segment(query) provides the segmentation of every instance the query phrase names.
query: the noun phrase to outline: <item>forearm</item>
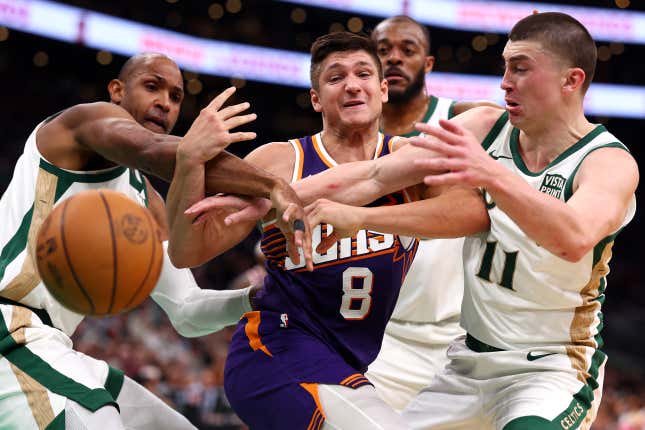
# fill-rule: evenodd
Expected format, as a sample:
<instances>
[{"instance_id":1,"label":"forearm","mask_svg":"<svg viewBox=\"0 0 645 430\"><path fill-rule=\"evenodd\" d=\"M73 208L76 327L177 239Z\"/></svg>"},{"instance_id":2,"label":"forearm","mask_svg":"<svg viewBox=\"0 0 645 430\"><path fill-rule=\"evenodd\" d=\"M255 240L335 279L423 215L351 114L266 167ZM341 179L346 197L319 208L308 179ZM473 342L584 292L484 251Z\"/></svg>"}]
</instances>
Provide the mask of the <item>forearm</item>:
<instances>
[{"instance_id":1,"label":"forearm","mask_svg":"<svg viewBox=\"0 0 645 430\"><path fill-rule=\"evenodd\" d=\"M342 203L360 206L371 202L382 196L408 187L423 182L424 173L415 167L413 161L417 149L404 147L403 149L376 160L362 161L342 164L297 182L292 186L304 204L309 204L320 198L325 198Z\"/></svg>"},{"instance_id":2,"label":"forearm","mask_svg":"<svg viewBox=\"0 0 645 430\"><path fill-rule=\"evenodd\" d=\"M199 287L189 269L178 269L173 266L166 253L161 276L157 285L151 296L160 306L168 316L173 326L182 336L191 337L202 336L218 331L227 326L235 324L244 313L251 310L249 299L250 288L228 291L204 290Z\"/></svg>"},{"instance_id":3,"label":"forearm","mask_svg":"<svg viewBox=\"0 0 645 430\"><path fill-rule=\"evenodd\" d=\"M179 267L190 267L196 257L201 254L203 239L202 226L193 224L193 217L189 217L183 212L196 202L204 198L204 166L200 163L192 163L180 154L177 154L177 164L167 197L166 205L168 217L170 244L169 252L173 262Z\"/></svg>"},{"instance_id":4,"label":"forearm","mask_svg":"<svg viewBox=\"0 0 645 430\"><path fill-rule=\"evenodd\" d=\"M249 163L227 152L222 152L218 156L206 163L205 176L206 194L211 195L219 193L226 193L258 197L271 198L271 194L278 186L287 186L285 181L260 168L256 167Z\"/></svg>"},{"instance_id":5,"label":"forearm","mask_svg":"<svg viewBox=\"0 0 645 430\"><path fill-rule=\"evenodd\" d=\"M411 203L391 206L367 207L356 208L357 214L363 227L372 231L430 238L453 238L466 236L489 230L490 222L484 202L480 193L474 189L454 188L436 197Z\"/></svg>"}]
</instances>

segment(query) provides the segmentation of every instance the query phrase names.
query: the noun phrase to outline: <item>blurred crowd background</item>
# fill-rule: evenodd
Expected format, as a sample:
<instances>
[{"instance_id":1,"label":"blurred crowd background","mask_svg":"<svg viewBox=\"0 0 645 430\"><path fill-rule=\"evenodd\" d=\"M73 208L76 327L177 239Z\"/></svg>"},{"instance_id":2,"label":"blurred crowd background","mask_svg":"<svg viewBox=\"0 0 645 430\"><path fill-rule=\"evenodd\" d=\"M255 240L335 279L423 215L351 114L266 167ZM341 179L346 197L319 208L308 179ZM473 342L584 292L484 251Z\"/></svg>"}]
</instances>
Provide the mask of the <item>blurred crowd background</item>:
<instances>
[{"instance_id":1,"label":"blurred crowd background","mask_svg":"<svg viewBox=\"0 0 645 430\"><path fill-rule=\"evenodd\" d=\"M174 331L167 318L153 302L149 301L135 312L108 319L87 319L73 336L77 348L122 369L184 414L201 429L243 429L243 425L230 409L223 391L223 371L231 330L196 339L182 338ZM27 136L42 119L73 104L107 99L106 85L118 72L125 59L118 55L0 27L0 75L2 79L2 102L0 106L0 192L4 192ZM304 5L263 0L139 0L100 2L86 0L69 0L64 3L200 37L305 52L315 38L330 31L345 29L367 33L382 19ZM636 218L617 239L604 310L604 349L609 355L602 406L593 430L645 430L645 349L642 333L645 322L642 268L644 228L639 211ZM259 144L315 133L321 126L320 118L310 106L308 91L301 88L260 83L237 78L202 75L187 71L184 78L191 82L174 134L182 135L200 110L218 92L232 84L240 88L234 98L250 102L259 119L250 128L259 135L255 142L231 147L232 152L242 156ZM504 36L430 27L436 71L501 75L501 52L506 40ZM194 271L199 284L204 288L224 289L244 287L250 280L261 279L262 267L253 252L259 235L255 233L240 245ZM594 82L645 86L645 45L598 43L608 49L599 62ZM644 119L592 117L593 121L603 123L629 147L639 162L645 157L641 140L645 134ZM560 0L554 3L643 11L645 3L637 0L568 1ZM480 35L488 41L482 49L473 42ZM168 185L153 179L156 189L165 192Z\"/></svg>"}]
</instances>

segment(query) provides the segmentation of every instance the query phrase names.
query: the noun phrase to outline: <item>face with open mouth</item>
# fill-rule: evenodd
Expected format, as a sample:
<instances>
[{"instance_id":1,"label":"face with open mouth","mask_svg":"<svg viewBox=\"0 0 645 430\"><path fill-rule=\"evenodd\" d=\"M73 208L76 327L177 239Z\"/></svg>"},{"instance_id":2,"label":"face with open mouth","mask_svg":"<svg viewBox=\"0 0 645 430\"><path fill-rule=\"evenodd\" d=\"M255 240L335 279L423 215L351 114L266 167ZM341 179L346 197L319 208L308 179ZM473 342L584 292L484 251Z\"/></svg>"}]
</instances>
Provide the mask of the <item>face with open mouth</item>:
<instances>
[{"instance_id":1,"label":"face with open mouth","mask_svg":"<svg viewBox=\"0 0 645 430\"><path fill-rule=\"evenodd\" d=\"M566 76L570 69L553 53L544 48L540 42L528 40L509 41L504 50L505 71L501 86L505 93L505 106L512 124L519 127L533 127L529 124L547 122L561 110L564 102L564 95L563 86L566 82Z\"/></svg>"},{"instance_id":2,"label":"face with open mouth","mask_svg":"<svg viewBox=\"0 0 645 430\"><path fill-rule=\"evenodd\" d=\"M316 112L322 112L326 126L346 125L352 127L378 124L383 104L387 99L387 87L385 81L380 80L377 63L366 51L358 50L331 53L322 63L318 90L312 90L312 103Z\"/></svg>"},{"instance_id":3,"label":"face with open mouth","mask_svg":"<svg viewBox=\"0 0 645 430\"><path fill-rule=\"evenodd\" d=\"M124 87L119 104L125 109L144 127L153 132L167 134L171 132L177 120L183 98L183 78L176 64L166 57L156 57L140 64L136 71L132 72L124 83Z\"/></svg>"}]
</instances>

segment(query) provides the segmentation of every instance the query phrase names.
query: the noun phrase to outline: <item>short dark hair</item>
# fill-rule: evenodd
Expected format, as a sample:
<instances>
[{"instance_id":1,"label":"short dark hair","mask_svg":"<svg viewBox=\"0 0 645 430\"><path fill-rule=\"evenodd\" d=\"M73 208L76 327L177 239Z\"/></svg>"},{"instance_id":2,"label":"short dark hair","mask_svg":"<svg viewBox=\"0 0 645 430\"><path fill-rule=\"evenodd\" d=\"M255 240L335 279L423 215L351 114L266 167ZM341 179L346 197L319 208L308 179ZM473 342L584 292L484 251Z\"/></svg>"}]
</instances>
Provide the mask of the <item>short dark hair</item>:
<instances>
[{"instance_id":1,"label":"short dark hair","mask_svg":"<svg viewBox=\"0 0 645 430\"><path fill-rule=\"evenodd\" d=\"M377 69L379 79L383 80L383 72L381 63L378 57L375 43L370 38L360 35L348 32L333 32L317 38L312 45L311 50L310 78L312 87L315 91L319 89L320 66L327 57L333 53L339 52L358 51L365 51L373 60Z\"/></svg>"},{"instance_id":2,"label":"short dark hair","mask_svg":"<svg viewBox=\"0 0 645 430\"><path fill-rule=\"evenodd\" d=\"M396 23L408 23L418 27L421 31L424 37L425 42L427 47L426 54L430 55L431 43L431 38L429 30L427 27L409 16L405 15L397 15L386 19L377 24L377 29L380 24L389 22ZM374 41L374 32L372 32L372 38Z\"/></svg>"},{"instance_id":3,"label":"short dark hair","mask_svg":"<svg viewBox=\"0 0 645 430\"><path fill-rule=\"evenodd\" d=\"M543 47L555 54L571 66L581 68L585 73L585 80L582 87L583 95L588 88L594 76L597 58L597 49L594 41L587 29L578 21L567 14L556 12L544 12L530 15L517 22L509 34L509 40L514 41L533 40L541 43Z\"/></svg>"}]
</instances>

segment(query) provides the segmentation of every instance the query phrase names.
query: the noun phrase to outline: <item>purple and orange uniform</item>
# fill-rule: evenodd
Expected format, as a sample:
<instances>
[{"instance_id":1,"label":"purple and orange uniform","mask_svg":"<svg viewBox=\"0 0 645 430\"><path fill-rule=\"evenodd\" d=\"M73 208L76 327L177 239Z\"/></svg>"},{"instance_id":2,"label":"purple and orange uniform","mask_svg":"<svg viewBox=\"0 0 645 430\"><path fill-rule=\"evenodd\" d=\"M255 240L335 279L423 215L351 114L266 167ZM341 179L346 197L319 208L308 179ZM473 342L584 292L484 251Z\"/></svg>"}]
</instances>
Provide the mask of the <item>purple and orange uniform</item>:
<instances>
[{"instance_id":1,"label":"purple and orange uniform","mask_svg":"<svg viewBox=\"0 0 645 430\"><path fill-rule=\"evenodd\" d=\"M317 384L336 384L356 388L370 383L363 374L379 352L385 328L396 303L400 288L417 248L417 239L361 230L354 237L342 239L322 255L314 251L331 226L319 225L312 231L314 272L308 272L304 267L304 259L301 254L301 264L295 265L287 255L285 238L273 222L263 225L262 249L267 258L267 276L262 290L255 299L259 310L243 315L233 336L225 371L225 389L232 406L241 418L253 429L319 429L324 421L324 413L317 396ZM290 141L296 153L293 181L315 174L336 165L323 146L319 134ZM380 134L374 158L388 154L391 149L392 137ZM373 205L404 203L404 193L396 193L377 200Z\"/></svg>"}]
</instances>

